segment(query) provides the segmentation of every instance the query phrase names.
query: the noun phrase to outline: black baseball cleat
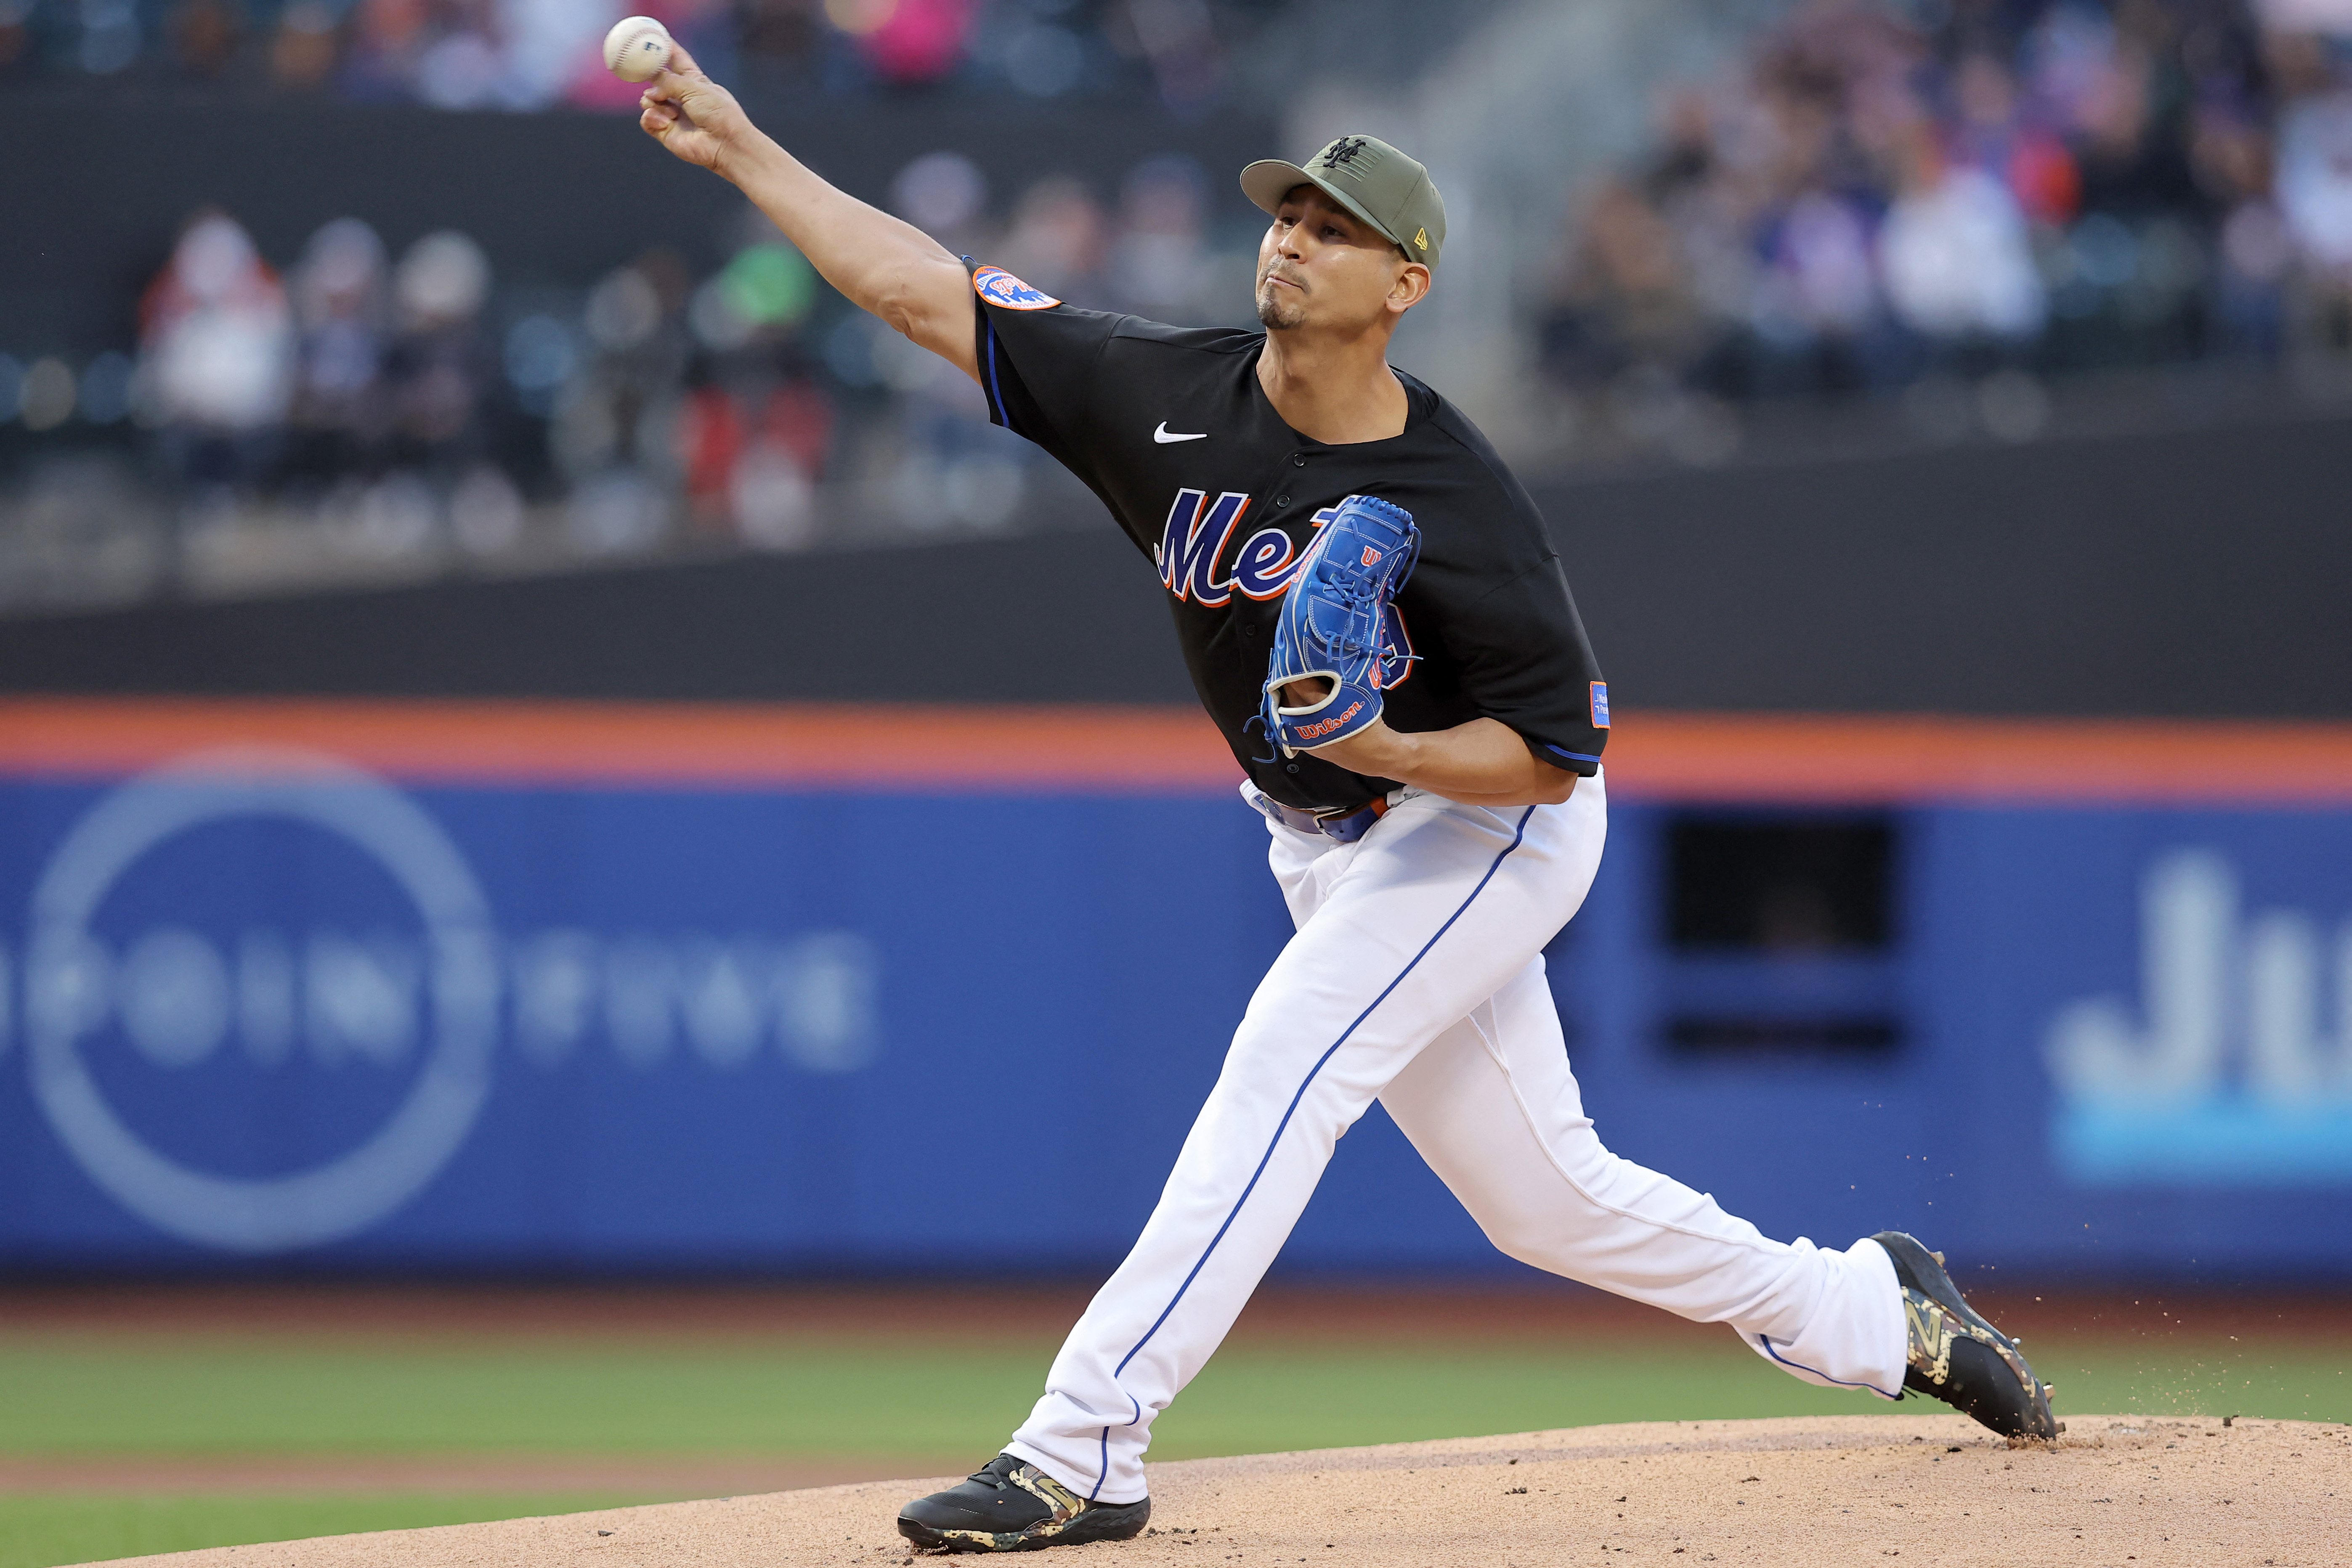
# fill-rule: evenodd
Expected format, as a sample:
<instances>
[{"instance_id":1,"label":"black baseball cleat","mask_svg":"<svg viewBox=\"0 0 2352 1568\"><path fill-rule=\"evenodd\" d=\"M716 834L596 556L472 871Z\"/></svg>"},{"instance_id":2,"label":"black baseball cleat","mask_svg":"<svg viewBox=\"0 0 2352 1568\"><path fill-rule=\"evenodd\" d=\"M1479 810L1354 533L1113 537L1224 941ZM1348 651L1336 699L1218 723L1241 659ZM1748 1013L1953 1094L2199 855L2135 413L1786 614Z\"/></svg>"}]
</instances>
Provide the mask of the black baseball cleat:
<instances>
[{"instance_id":1,"label":"black baseball cleat","mask_svg":"<svg viewBox=\"0 0 2352 1568\"><path fill-rule=\"evenodd\" d=\"M1003 1454L952 1489L909 1501L901 1510L897 1522L900 1534L919 1546L950 1552L1000 1552L1034 1550L1054 1545L1128 1540L1142 1531L1150 1516L1149 1498L1120 1505L1090 1502L1013 1455Z\"/></svg>"},{"instance_id":2,"label":"black baseball cleat","mask_svg":"<svg viewBox=\"0 0 2352 1568\"><path fill-rule=\"evenodd\" d=\"M1873 1237L1891 1257L1904 1295L1907 1345L1906 1389L1943 1401L2007 1437L2051 1441L2064 1428L2053 1416L2048 1396L2055 1386L2040 1383L2012 1341L1969 1306L1945 1269L1941 1255L1930 1252L1908 1234L1888 1231Z\"/></svg>"}]
</instances>

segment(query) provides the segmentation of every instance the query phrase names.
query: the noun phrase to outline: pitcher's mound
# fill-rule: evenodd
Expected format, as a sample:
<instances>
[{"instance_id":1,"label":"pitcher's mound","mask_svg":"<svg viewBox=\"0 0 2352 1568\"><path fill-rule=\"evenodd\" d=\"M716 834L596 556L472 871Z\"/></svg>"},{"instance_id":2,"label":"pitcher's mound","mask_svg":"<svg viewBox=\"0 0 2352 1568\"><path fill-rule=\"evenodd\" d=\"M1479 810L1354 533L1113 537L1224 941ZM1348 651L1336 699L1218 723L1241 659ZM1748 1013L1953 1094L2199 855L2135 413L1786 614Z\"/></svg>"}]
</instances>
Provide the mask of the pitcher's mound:
<instances>
[{"instance_id":1,"label":"pitcher's mound","mask_svg":"<svg viewBox=\"0 0 2352 1568\"><path fill-rule=\"evenodd\" d=\"M1132 1542L1054 1548L1044 1563L1318 1568L1538 1568L1636 1558L1673 1568L1706 1563L1779 1568L2013 1564L2261 1565L2342 1564L2352 1539L2352 1427L2303 1422L2073 1416L2056 1448L2011 1448L1959 1415L1887 1415L1625 1425L1501 1436L1153 1465L1151 1531ZM214 1550L140 1561L220 1568L480 1568L503 1564L598 1568L890 1564L913 1556L892 1523L901 1500L945 1483L938 1479L868 1484L564 1516Z\"/></svg>"}]
</instances>

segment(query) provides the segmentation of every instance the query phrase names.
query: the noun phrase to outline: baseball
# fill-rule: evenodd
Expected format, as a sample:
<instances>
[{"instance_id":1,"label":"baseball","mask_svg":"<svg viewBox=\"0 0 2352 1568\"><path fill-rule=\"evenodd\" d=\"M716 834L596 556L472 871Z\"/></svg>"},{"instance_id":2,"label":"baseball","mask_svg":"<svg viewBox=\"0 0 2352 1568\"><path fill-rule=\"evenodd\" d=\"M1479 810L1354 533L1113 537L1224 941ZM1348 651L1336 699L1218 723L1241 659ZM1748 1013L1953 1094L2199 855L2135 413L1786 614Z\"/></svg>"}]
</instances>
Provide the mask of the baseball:
<instances>
[{"instance_id":1,"label":"baseball","mask_svg":"<svg viewBox=\"0 0 2352 1568\"><path fill-rule=\"evenodd\" d=\"M604 41L604 59L606 68L624 81L645 82L668 66L674 43L662 22L646 16L630 16L613 26Z\"/></svg>"}]
</instances>

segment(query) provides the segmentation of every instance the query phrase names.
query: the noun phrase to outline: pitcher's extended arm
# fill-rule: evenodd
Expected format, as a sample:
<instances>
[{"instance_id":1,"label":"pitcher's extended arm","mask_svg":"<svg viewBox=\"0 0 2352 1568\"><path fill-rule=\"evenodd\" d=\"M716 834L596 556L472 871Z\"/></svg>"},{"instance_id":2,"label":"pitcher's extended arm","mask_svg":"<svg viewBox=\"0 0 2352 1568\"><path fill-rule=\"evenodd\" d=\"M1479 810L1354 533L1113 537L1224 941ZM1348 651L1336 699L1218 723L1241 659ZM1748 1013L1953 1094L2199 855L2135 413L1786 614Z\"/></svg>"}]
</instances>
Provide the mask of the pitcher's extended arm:
<instances>
[{"instance_id":1,"label":"pitcher's extended arm","mask_svg":"<svg viewBox=\"0 0 2352 1568\"><path fill-rule=\"evenodd\" d=\"M651 79L642 97L641 126L677 157L712 170L741 189L842 295L977 380L971 279L959 259L913 226L841 192L815 175L751 122L731 94L704 75L681 45L673 50L672 66Z\"/></svg>"}]
</instances>

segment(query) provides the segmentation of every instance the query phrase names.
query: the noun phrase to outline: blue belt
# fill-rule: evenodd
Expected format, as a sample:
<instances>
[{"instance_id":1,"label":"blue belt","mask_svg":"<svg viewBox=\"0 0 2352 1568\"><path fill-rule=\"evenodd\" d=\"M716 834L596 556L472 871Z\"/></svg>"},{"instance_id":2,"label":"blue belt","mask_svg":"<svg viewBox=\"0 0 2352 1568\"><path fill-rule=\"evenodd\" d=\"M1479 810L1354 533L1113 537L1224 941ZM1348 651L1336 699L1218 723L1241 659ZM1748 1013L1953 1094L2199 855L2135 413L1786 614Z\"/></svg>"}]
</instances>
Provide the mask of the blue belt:
<instances>
[{"instance_id":1,"label":"blue belt","mask_svg":"<svg viewBox=\"0 0 2352 1568\"><path fill-rule=\"evenodd\" d=\"M1358 841L1390 808L1388 798L1380 797L1354 809L1337 808L1320 813L1286 806L1258 791L1251 803L1271 819L1301 833L1319 833L1344 844Z\"/></svg>"}]
</instances>

